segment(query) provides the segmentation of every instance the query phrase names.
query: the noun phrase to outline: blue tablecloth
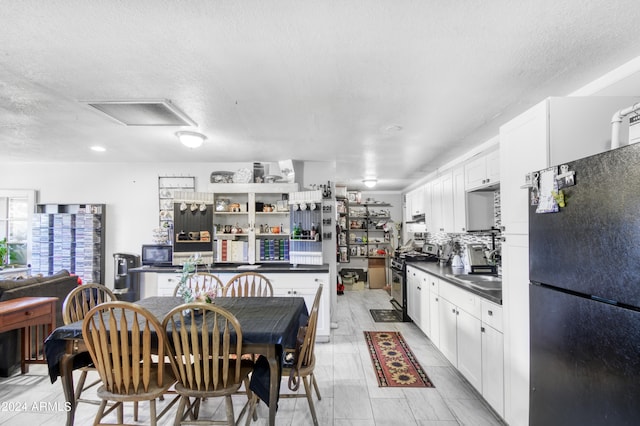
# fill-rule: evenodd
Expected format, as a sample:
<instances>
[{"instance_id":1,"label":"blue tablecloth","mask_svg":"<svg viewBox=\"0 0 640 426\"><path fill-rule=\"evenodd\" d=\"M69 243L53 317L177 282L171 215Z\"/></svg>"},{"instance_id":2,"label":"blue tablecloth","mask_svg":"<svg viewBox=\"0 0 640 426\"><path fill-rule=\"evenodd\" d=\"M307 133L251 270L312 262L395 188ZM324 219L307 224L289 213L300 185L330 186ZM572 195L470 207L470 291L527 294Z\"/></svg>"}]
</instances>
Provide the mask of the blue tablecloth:
<instances>
[{"instance_id":1,"label":"blue tablecloth","mask_svg":"<svg viewBox=\"0 0 640 426\"><path fill-rule=\"evenodd\" d=\"M244 344L274 344L281 348L294 348L296 341L297 331L299 327L306 324L308 320L308 312L302 297L270 297L226 298L222 297L216 299L215 304L228 310L236 316L242 328ZM82 320L74 323L56 328L46 340L44 349L49 369L49 374L53 384L60 374L60 361L65 353L67 341L71 339L82 339ZM182 303L182 299L174 297L150 297L135 303L147 309L157 318L161 321L171 309ZM87 354L79 354L74 360L74 368L79 368L90 364L91 360Z\"/></svg>"}]
</instances>

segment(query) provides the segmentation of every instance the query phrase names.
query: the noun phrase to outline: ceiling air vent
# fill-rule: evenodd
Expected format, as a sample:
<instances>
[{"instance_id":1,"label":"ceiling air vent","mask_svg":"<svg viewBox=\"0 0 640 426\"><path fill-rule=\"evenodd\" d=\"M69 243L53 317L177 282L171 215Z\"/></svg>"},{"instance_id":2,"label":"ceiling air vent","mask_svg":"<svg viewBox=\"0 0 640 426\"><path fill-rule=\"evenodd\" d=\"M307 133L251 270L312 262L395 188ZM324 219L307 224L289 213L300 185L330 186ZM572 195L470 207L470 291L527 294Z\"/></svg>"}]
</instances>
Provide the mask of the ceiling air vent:
<instances>
[{"instance_id":1,"label":"ceiling air vent","mask_svg":"<svg viewBox=\"0 0 640 426\"><path fill-rule=\"evenodd\" d=\"M87 104L116 121L127 126L197 126L197 124L175 106L168 100L150 100L146 101L134 100L129 101L86 101Z\"/></svg>"}]
</instances>

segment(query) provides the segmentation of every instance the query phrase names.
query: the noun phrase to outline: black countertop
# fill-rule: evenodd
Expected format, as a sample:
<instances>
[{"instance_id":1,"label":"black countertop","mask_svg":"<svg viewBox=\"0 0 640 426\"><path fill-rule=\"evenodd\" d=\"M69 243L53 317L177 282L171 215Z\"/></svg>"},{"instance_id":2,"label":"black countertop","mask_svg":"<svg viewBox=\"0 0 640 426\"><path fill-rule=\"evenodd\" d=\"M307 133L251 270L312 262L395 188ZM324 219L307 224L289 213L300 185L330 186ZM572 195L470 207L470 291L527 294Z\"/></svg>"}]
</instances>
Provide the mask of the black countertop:
<instances>
[{"instance_id":1,"label":"black countertop","mask_svg":"<svg viewBox=\"0 0 640 426\"><path fill-rule=\"evenodd\" d=\"M204 267L199 267L198 270L203 272L220 273L237 273L253 271L261 273L329 273L329 264L317 265L302 265L280 264L272 263L274 264L247 265L245 264L213 264L210 268ZM182 266L168 266L164 267L152 266L142 266L129 269L128 272L137 273L145 273L149 272L158 273L182 273Z\"/></svg>"},{"instance_id":2,"label":"black countertop","mask_svg":"<svg viewBox=\"0 0 640 426\"><path fill-rule=\"evenodd\" d=\"M449 283L464 289L465 290L498 304L502 305L502 290L487 290L479 289L460 281L448 277L447 274L454 275L452 268L449 266L441 266L436 262L419 262L408 262L406 266L412 266L424 272L432 274Z\"/></svg>"}]
</instances>

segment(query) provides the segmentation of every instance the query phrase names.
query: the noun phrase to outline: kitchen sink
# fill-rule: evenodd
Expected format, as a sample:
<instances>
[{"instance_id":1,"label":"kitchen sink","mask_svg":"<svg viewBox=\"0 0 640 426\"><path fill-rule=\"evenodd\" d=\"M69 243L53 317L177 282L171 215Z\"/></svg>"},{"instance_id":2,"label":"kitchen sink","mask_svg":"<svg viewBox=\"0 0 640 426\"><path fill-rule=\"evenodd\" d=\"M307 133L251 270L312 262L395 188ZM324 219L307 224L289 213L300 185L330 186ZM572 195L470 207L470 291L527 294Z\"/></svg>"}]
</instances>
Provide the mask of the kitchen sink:
<instances>
[{"instance_id":1,"label":"kitchen sink","mask_svg":"<svg viewBox=\"0 0 640 426\"><path fill-rule=\"evenodd\" d=\"M449 277L466 281L477 282L501 282L501 277L493 275L468 274L458 274L460 275L447 274Z\"/></svg>"},{"instance_id":2,"label":"kitchen sink","mask_svg":"<svg viewBox=\"0 0 640 426\"><path fill-rule=\"evenodd\" d=\"M481 290L502 290L502 282L501 277L490 275L466 274L455 275L451 274L447 274L446 276L463 284L468 285L474 288Z\"/></svg>"}]
</instances>

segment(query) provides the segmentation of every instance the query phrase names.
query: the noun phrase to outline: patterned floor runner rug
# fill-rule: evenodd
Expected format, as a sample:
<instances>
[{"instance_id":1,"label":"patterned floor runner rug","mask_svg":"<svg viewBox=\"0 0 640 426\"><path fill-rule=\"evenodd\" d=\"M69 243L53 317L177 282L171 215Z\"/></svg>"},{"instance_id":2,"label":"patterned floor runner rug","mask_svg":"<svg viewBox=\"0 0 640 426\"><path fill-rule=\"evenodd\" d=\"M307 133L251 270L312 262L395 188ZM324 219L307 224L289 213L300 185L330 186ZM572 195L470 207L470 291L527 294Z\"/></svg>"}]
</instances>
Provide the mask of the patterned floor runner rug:
<instances>
[{"instance_id":1,"label":"patterned floor runner rug","mask_svg":"<svg viewBox=\"0 0 640 426\"><path fill-rule=\"evenodd\" d=\"M387 309L370 309L370 312L375 322L402 322L401 312L394 309L389 310Z\"/></svg>"},{"instance_id":2,"label":"patterned floor runner rug","mask_svg":"<svg viewBox=\"0 0 640 426\"><path fill-rule=\"evenodd\" d=\"M417 361L414 355L399 332L388 331L364 331L365 338L380 387L435 387L432 383Z\"/></svg>"}]
</instances>

